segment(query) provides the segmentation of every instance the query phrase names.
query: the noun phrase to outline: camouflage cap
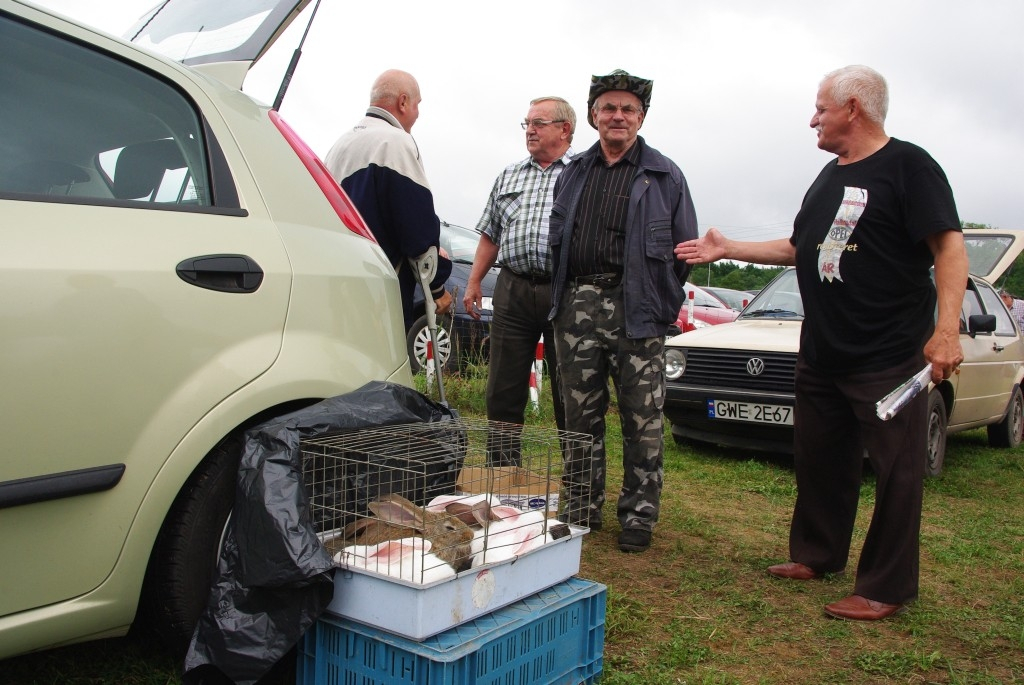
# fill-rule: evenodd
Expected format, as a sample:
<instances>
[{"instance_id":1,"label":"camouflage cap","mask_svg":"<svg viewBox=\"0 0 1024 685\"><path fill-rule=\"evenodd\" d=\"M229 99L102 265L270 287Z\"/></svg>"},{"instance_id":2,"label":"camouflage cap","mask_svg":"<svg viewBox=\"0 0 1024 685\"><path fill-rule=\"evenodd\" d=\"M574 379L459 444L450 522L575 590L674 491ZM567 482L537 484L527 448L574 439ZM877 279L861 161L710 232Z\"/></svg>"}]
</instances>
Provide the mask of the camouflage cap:
<instances>
[{"instance_id":1,"label":"camouflage cap","mask_svg":"<svg viewBox=\"0 0 1024 685\"><path fill-rule=\"evenodd\" d=\"M587 108L587 121L593 128L597 128L592 115L593 104L599 96L605 92L619 90L630 92L640 99L644 112L649 109L654 81L631 75L622 69L617 69L609 74L602 76L592 75Z\"/></svg>"}]
</instances>

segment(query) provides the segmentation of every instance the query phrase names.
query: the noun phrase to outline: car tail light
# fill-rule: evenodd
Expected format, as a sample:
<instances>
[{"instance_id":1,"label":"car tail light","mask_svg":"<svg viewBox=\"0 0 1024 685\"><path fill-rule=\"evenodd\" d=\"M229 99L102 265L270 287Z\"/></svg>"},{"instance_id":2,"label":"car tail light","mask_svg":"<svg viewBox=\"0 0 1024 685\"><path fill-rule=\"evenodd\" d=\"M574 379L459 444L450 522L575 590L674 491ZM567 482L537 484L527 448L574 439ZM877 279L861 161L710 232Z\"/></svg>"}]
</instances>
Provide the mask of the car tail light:
<instances>
[{"instance_id":1,"label":"car tail light","mask_svg":"<svg viewBox=\"0 0 1024 685\"><path fill-rule=\"evenodd\" d=\"M376 243L377 241L349 197L333 178L322 162L309 147L281 117L277 111L271 109L269 113L271 119L302 161L341 220L349 230Z\"/></svg>"}]
</instances>

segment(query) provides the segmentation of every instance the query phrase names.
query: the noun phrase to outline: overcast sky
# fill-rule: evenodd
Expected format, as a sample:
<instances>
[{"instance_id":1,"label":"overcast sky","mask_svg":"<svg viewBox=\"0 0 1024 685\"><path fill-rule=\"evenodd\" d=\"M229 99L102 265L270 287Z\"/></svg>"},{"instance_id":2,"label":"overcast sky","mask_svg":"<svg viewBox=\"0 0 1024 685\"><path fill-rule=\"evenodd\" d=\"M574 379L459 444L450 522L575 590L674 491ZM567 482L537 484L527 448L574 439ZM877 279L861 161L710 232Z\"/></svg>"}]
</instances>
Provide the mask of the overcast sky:
<instances>
[{"instance_id":1,"label":"overcast sky","mask_svg":"<svg viewBox=\"0 0 1024 685\"><path fill-rule=\"evenodd\" d=\"M682 167L694 198L701 232L714 225L732 237L752 239L786 237L804 192L830 155L817 149L810 122L818 83L826 72L846 64L862 63L881 71L891 86L887 134L922 145L943 166L951 183L962 221L1023 230L1024 160L1024 40L1024 2L1017 0L861 0L849 2L739 0L734 2L572 0L525 3L322 0L280 113L323 158L339 134L362 117L372 80L387 67L407 70L418 78L424 101L414 130L442 220L474 227L496 175L509 163L526 156L524 132L519 126L533 97L544 95L564 96L576 109L579 120L573 148L584 150L596 141L596 132L585 123L585 109L590 76L620 68L654 81L652 104L640 135ZM119 36L156 0L42 0L41 4ZM311 6L250 74L244 90L264 102L273 102L283 71L306 26Z\"/></svg>"}]
</instances>

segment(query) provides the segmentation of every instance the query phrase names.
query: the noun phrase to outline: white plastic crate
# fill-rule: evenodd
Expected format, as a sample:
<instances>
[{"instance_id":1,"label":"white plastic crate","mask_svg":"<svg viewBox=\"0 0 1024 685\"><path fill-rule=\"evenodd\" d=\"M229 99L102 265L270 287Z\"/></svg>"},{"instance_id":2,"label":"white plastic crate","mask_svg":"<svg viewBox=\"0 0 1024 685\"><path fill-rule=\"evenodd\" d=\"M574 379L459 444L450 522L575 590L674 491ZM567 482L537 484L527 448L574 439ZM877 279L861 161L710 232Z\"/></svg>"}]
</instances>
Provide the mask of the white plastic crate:
<instances>
[{"instance_id":1,"label":"white plastic crate","mask_svg":"<svg viewBox=\"0 0 1024 685\"><path fill-rule=\"evenodd\" d=\"M589 482L589 472L578 478L590 452L590 437L551 430L478 420L462 420L377 427L309 439L302 443L305 485L311 494L311 511L326 547L339 564L330 612L420 640L563 581L578 572L582 538L588 529L575 524L586 519L585 512L571 511L560 494L564 465L570 463L578 481ZM493 466L498 454L516 465Z\"/></svg>"}]
</instances>

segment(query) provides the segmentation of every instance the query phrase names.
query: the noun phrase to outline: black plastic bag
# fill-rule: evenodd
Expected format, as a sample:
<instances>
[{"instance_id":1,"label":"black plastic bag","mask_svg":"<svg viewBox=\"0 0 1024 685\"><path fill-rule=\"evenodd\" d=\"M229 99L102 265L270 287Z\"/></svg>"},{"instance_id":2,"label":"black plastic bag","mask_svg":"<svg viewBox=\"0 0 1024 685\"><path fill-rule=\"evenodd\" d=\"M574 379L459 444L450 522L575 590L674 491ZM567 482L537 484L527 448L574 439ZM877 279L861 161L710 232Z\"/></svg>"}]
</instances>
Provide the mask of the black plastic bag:
<instances>
[{"instance_id":1,"label":"black plastic bag","mask_svg":"<svg viewBox=\"0 0 1024 685\"><path fill-rule=\"evenodd\" d=\"M183 683L190 685L223 681L225 677L238 685L251 685L270 670L272 666L292 648L326 608L333 596L334 561L318 540L316 523L310 519L309 493L303 482L301 440L340 431L386 425L445 422L459 418L456 412L407 387L387 382L372 382L353 392L326 400L302 410L268 421L246 432L237 485L236 500L208 604L197 625L185 659Z\"/></svg>"}]
</instances>

